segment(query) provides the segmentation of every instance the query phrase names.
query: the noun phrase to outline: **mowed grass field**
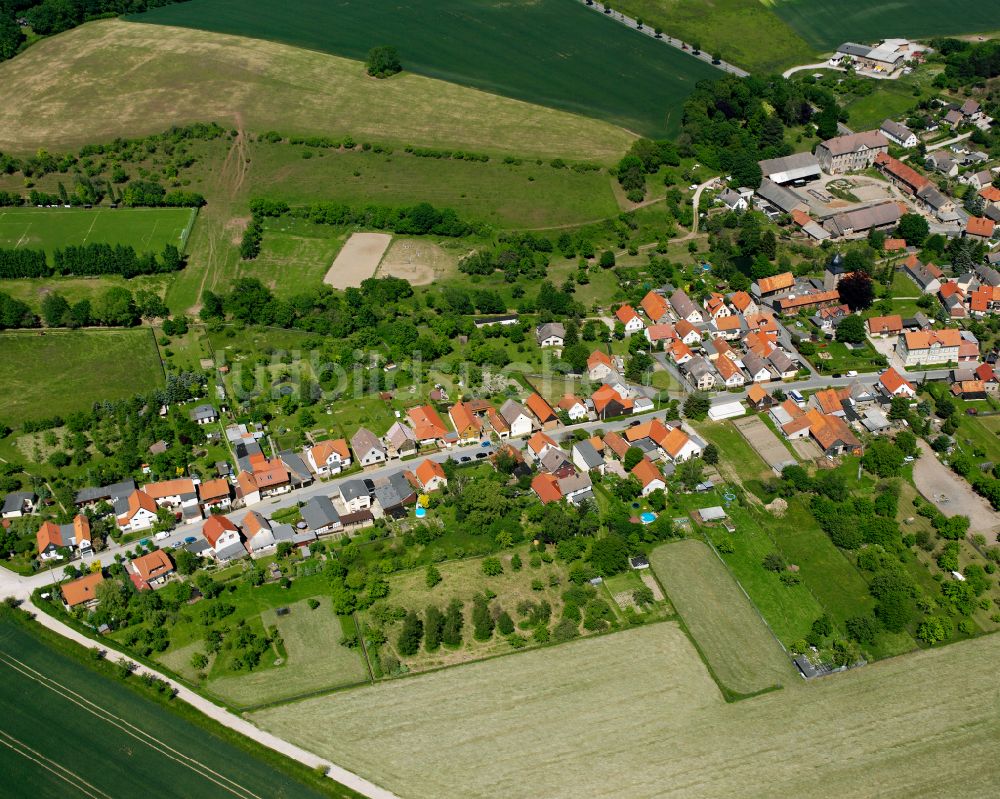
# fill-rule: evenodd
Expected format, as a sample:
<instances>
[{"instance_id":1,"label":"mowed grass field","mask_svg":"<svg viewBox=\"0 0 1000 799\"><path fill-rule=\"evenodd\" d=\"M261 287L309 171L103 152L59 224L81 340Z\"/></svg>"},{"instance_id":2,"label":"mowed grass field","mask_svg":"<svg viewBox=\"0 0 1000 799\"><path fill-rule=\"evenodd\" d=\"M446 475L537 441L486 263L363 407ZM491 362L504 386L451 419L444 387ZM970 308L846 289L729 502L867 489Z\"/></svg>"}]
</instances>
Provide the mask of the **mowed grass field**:
<instances>
[{"instance_id":1,"label":"mowed grass field","mask_svg":"<svg viewBox=\"0 0 1000 799\"><path fill-rule=\"evenodd\" d=\"M994 755L1000 745L1000 707L996 700L996 663L1000 655L1000 636L991 636L886 661L735 703L724 703L683 633L672 623L664 623L269 709L252 715L258 724L365 774L411 799L437 799L444 796L515 799L599 796L609 799L644 799L697 796L701 799L816 795L864 799L876 795L886 797L994 796L1000 780L1000 767Z\"/></svg>"},{"instance_id":2,"label":"mowed grass field","mask_svg":"<svg viewBox=\"0 0 1000 799\"><path fill-rule=\"evenodd\" d=\"M339 644L344 634L339 617L334 614L328 597L316 597L321 606L311 610L304 600L288 605L289 615L279 617L274 610L265 611L260 617L265 629L276 626L288 657L283 664L239 676L218 678L208 682L206 689L231 704L241 707L257 706L307 694L364 682L370 677L359 648L353 651Z\"/></svg>"},{"instance_id":3,"label":"mowed grass field","mask_svg":"<svg viewBox=\"0 0 1000 799\"><path fill-rule=\"evenodd\" d=\"M96 401L121 399L159 387L164 381L162 369L150 331L146 329L89 331L7 332L0 334L0 363L4 363L4 397L1 413L4 423L15 426L27 419L46 418L88 408Z\"/></svg>"},{"instance_id":4,"label":"mowed grass field","mask_svg":"<svg viewBox=\"0 0 1000 799\"><path fill-rule=\"evenodd\" d=\"M651 553L650 564L719 681L731 691L747 694L786 684L798 678L789 658L782 650L758 614L722 563L705 543L693 538L659 547Z\"/></svg>"},{"instance_id":5,"label":"mowed grass field","mask_svg":"<svg viewBox=\"0 0 1000 799\"><path fill-rule=\"evenodd\" d=\"M166 244L173 244L182 250L197 215L197 209L177 208L128 209L94 208L0 208L0 248L44 249L51 256L53 250L67 246L94 243L130 245L139 253L151 252L160 253Z\"/></svg>"},{"instance_id":6,"label":"mowed grass field","mask_svg":"<svg viewBox=\"0 0 1000 799\"><path fill-rule=\"evenodd\" d=\"M666 35L691 43L698 42L706 53L720 53L725 60L752 72L779 72L789 66L809 62L813 56L812 48L795 30L772 12L762 0L620 0L612 6L651 27L660 27Z\"/></svg>"},{"instance_id":7,"label":"mowed grass field","mask_svg":"<svg viewBox=\"0 0 1000 799\"><path fill-rule=\"evenodd\" d=\"M607 121L644 135L661 137L679 130L682 103L699 79L720 77L721 72L668 46L616 24L580 4L566 0L438 0L430 10L421 0L345 0L335 4L318 0L294 0L278 5L263 5L247 0L195 0L175 6L165 6L132 18L139 21L194 28L271 40L361 60L374 45L391 44L398 49L404 70Z\"/></svg>"},{"instance_id":8,"label":"mowed grass field","mask_svg":"<svg viewBox=\"0 0 1000 799\"><path fill-rule=\"evenodd\" d=\"M346 136L411 145L614 162L624 153L634 136L613 125L410 73L383 82L366 77L362 63L296 47L182 28L174 28L103 19L41 41L16 58L0 63L0 85L19 102L0 104L0 151L32 155L39 146L58 151L115 138L157 133L182 123L215 121L260 132L276 128L286 133ZM253 18L262 20L271 13L290 21L301 17L292 8L254 9ZM325 37L338 27L322 26Z\"/></svg>"},{"instance_id":9,"label":"mowed grass field","mask_svg":"<svg viewBox=\"0 0 1000 799\"><path fill-rule=\"evenodd\" d=\"M928 37L993 31L1000 28L1000 4L973 0L895 0L891 2L868 2L864 0L762 0L819 52L831 51L846 41L867 42L892 37Z\"/></svg>"},{"instance_id":10,"label":"mowed grass field","mask_svg":"<svg viewBox=\"0 0 1000 799\"><path fill-rule=\"evenodd\" d=\"M0 619L0 768L4 776L3 796L11 798L148 796L161 798L224 797L236 798L354 796L346 792L338 794L331 780L329 793L319 793L239 748L102 675L89 670L12 621Z\"/></svg>"}]
</instances>

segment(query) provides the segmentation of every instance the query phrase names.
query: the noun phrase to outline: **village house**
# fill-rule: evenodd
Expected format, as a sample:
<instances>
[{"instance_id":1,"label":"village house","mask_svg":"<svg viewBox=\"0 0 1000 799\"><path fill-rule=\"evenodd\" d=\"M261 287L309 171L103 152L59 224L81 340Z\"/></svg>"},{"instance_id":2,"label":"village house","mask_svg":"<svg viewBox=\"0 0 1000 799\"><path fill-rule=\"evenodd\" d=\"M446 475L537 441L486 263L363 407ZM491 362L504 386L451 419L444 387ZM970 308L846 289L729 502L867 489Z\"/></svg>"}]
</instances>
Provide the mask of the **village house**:
<instances>
[{"instance_id":1,"label":"village house","mask_svg":"<svg viewBox=\"0 0 1000 799\"><path fill-rule=\"evenodd\" d=\"M917 392L915 386L904 378L895 368L889 367L880 375L877 388L886 398L890 400L896 397L903 397L910 399L914 398Z\"/></svg>"},{"instance_id":2,"label":"village house","mask_svg":"<svg viewBox=\"0 0 1000 799\"><path fill-rule=\"evenodd\" d=\"M759 313L760 309L758 305L751 295L744 291L738 291L731 294L728 299L731 306L737 315L743 316L747 316Z\"/></svg>"},{"instance_id":3,"label":"village house","mask_svg":"<svg viewBox=\"0 0 1000 799\"><path fill-rule=\"evenodd\" d=\"M458 442L463 443L477 442L481 438L483 430L482 423L473 412L470 405L460 401L450 408L448 414L457 434Z\"/></svg>"},{"instance_id":4,"label":"village house","mask_svg":"<svg viewBox=\"0 0 1000 799\"><path fill-rule=\"evenodd\" d=\"M685 320L692 325L702 325L705 321L703 311L693 302L683 290L677 290L670 296L670 304L678 320Z\"/></svg>"},{"instance_id":5,"label":"village house","mask_svg":"<svg viewBox=\"0 0 1000 799\"><path fill-rule=\"evenodd\" d=\"M951 178L957 177L958 173L959 167L953 155L945 150L939 150L926 154L924 163L926 167Z\"/></svg>"},{"instance_id":6,"label":"village house","mask_svg":"<svg viewBox=\"0 0 1000 799\"><path fill-rule=\"evenodd\" d=\"M250 469L245 469L238 474L236 479L237 495L246 504L253 504L259 502L264 498L289 492L292 488L289 470L279 458L268 459L261 453L256 453L248 458Z\"/></svg>"},{"instance_id":7,"label":"village house","mask_svg":"<svg viewBox=\"0 0 1000 799\"><path fill-rule=\"evenodd\" d=\"M342 529L341 517L329 496L321 495L310 498L301 508L301 515L308 528L318 536L334 533Z\"/></svg>"},{"instance_id":8,"label":"village house","mask_svg":"<svg viewBox=\"0 0 1000 799\"><path fill-rule=\"evenodd\" d=\"M700 343L702 339L701 332L685 319L681 319L676 323L675 328L676 334L679 339L689 346L693 346Z\"/></svg>"},{"instance_id":9,"label":"village house","mask_svg":"<svg viewBox=\"0 0 1000 799\"><path fill-rule=\"evenodd\" d=\"M958 363L961 338L960 331L953 329L904 332L900 335L896 347L897 354L901 360L904 368L951 362Z\"/></svg>"},{"instance_id":10,"label":"village house","mask_svg":"<svg viewBox=\"0 0 1000 799\"><path fill-rule=\"evenodd\" d=\"M671 462L679 463L699 456L707 445L699 438L689 434L678 425L670 429L666 437L657 443Z\"/></svg>"},{"instance_id":11,"label":"village house","mask_svg":"<svg viewBox=\"0 0 1000 799\"><path fill-rule=\"evenodd\" d=\"M543 432L535 432L527 442L526 454L530 460L537 462L541 460L550 449L558 449L556 442Z\"/></svg>"},{"instance_id":12,"label":"village house","mask_svg":"<svg viewBox=\"0 0 1000 799\"><path fill-rule=\"evenodd\" d=\"M318 442L306 450L306 458L309 468L319 477L336 475L350 466L351 462L350 452L347 441L343 439L329 439Z\"/></svg>"},{"instance_id":13,"label":"village house","mask_svg":"<svg viewBox=\"0 0 1000 799\"><path fill-rule=\"evenodd\" d=\"M940 289L943 272L932 263L924 264L917 258L916 254L911 254L903 263L904 271L917 285L924 294L936 294Z\"/></svg>"},{"instance_id":14,"label":"village house","mask_svg":"<svg viewBox=\"0 0 1000 799\"><path fill-rule=\"evenodd\" d=\"M230 483L225 478L217 478L198 484L198 491L199 501L203 513L207 515L211 513L213 509L228 510L231 506L231 493L232 489Z\"/></svg>"},{"instance_id":15,"label":"village house","mask_svg":"<svg viewBox=\"0 0 1000 799\"><path fill-rule=\"evenodd\" d=\"M120 499L125 498L138 487L134 479L130 478L105 487L90 487L79 490L75 497L75 505L81 508L95 506L101 502L106 501L113 505Z\"/></svg>"},{"instance_id":16,"label":"village house","mask_svg":"<svg viewBox=\"0 0 1000 799\"><path fill-rule=\"evenodd\" d=\"M866 131L832 138L820 143L816 148L815 154L821 168L825 172L832 175L861 170L871 167L877 155L888 151L889 142L880 131Z\"/></svg>"},{"instance_id":17,"label":"village house","mask_svg":"<svg viewBox=\"0 0 1000 799\"><path fill-rule=\"evenodd\" d=\"M92 535L88 517L78 513L70 524L58 525L48 519L41 524L36 534L36 541L39 557L42 561L51 560L57 560L63 558L63 551L67 551L72 554L74 550L82 554L92 551L93 547Z\"/></svg>"},{"instance_id":18,"label":"village house","mask_svg":"<svg viewBox=\"0 0 1000 799\"><path fill-rule=\"evenodd\" d=\"M556 428L559 424L559 418L552 406L539 394L533 392L525 401L528 410L537 421L542 430L551 430Z\"/></svg>"},{"instance_id":19,"label":"village house","mask_svg":"<svg viewBox=\"0 0 1000 799\"><path fill-rule=\"evenodd\" d=\"M994 235L996 224L992 219L985 217L970 217L967 222L964 232L964 237L986 242L988 242Z\"/></svg>"},{"instance_id":20,"label":"village house","mask_svg":"<svg viewBox=\"0 0 1000 799\"><path fill-rule=\"evenodd\" d=\"M441 464L430 459L424 459L417 467L414 472L416 478L421 488L425 492L431 492L447 486L447 478L444 470Z\"/></svg>"},{"instance_id":21,"label":"village house","mask_svg":"<svg viewBox=\"0 0 1000 799\"><path fill-rule=\"evenodd\" d=\"M733 389L740 388L745 384L746 379L742 371L731 358L724 356L715 358L714 365L716 370L724 386L728 389Z\"/></svg>"},{"instance_id":22,"label":"village house","mask_svg":"<svg viewBox=\"0 0 1000 799\"><path fill-rule=\"evenodd\" d=\"M385 451L386 457L400 458L415 454L419 449L419 443L412 428L399 421L395 421L384 436Z\"/></svg>"},{"instance_id":23,"label":"village house","mask_svg":"<svg viewBox=\"0 0 1000 799\"><path fill-rule=\"evenodd\" d=\"M731 316L732 312L729 307L725 296L716 292L713 292L704 300L703 305L707 313L708 318L706 321L718 322L720 318Z\"/></svg>"},{"instance_id":24,"label":"village house","mask_svg":"<svg viewBox=\"0 0 1000 799\"><path fill-rule=\"evenodd\" d=\"M706 391L710 390L715 386L716 378L716 374L708 360L699 355L688 360L681 367L681 372L686 375L699 391Z\"/></svg>"},{"instance_id":25,"label":"village house","mask_svg":"<svg viewBox=\"0 0 1000 799\"><path fill-rule=\"evenodd\" d=\"M688 345L679 340L675 340L670 346L669 351L670 356L676 365L682 366L694 358L694 353Z\"/></svg>"},{"instance_id":26,"label":"village house","mask_svg":"<svg viewBox=\"0 0 1000 799\"><path fill-rule=\"evenodd\" d=\"M356 513L360 511L371 507L371 490L361 478L355 480L346 480L340 483L339 489L341 498L345 506L349 513Z\"/></svg>"},{"instance_id":27,"label":"village house","mask_svg":"<svg viewBox=\"0 0 1000 799\"><path fill-rule=\"evenodd\" d=\"M430 404L407 409L407 415L413 427L416 439L423 446L442 444L449 438L449 431L435 409Z\"/></svg>"},{"instance_id":28,"label":"village house","mask_svg":"<svg viewBox=\"0 0 1000 799\"><path fill-rule=\"evenodd\" d=\"M569 394L565 394L560 400L557 407L566 413L570 420L575 422L586 420L589 414L585 403L579 397Z\"/></svg>"},{"instance_id":29,"label":"village house","mask_svg":"<svg viewBox=\"0 0 1000 799\"><path fill-rule=\"evenodd\" d=\"M623 367L621 360L618 356L611 356L599 350L594 350L588 358L587 366L589 379L594 382L603 381L611 372L620 372Z\"/></svg>"},{"instance_id":30,"label":"village house","mask_svg":"<svg viewBox=\"0 0 1000 799\"><path fill-rule=\"evenodd\" d=\"M157 506L173 511L182 513L186 522L190 523L201 520L201 510L199 505L198 486L200 481L189 478L177 478L172 480L150 483L142 487L142 491L155 501Z\"/></svg>"},{"instance_id":31,"label":"village house","mask_svg":"<svg viewBox=\"0 0 1000 799\"><path fill-rule=\"evenodd\" d=\"M212 405L208 404L200 404L190 411L189 415L190 419L199 425L205 425L217 422L219 418L218 413Z\"/></svg>"},{"instance_id":32,"label":"village house","mask_svg":"<svg viewBox=\"0 0 1000 799\"><path fill-rule=\"evenodd\" d=\"M386 462L387 458L386 449L377 436L368 429L360 427L351 438L351 448L359 464L364 467Z\"/></svg>"},{"instance_id":33,"label":"village house","mask_svg":"<svg viewBox=\"0 0 1000 799\"><path fill-rule=\"evenodd\" d=\"M104 582L103 574L99 570L61 585L60 590L64 603L70 611L78 607L89 608L97 607L98 602L96 587Z\"/></svg>"},{"instance_id":34,"label":"village house","mask_svg":"<svg viewBox=\"0 0 1000 799\"><path fill-rule=\"evenodd\" d=\"M7 494L4 500L2 511L2 519L18 518L23 516L32 514L35 510L38 497L33 491L20 491Z\"/></svg>"},{"instance_id":35,"label":"village house","mask_svg":"<svg viewBox=\"0 0 1000 799\"><path fill-rule=\"evenodd\" d=\"M555 502L561 501L562 495L558 486L558 480L553 474L539 473L533 479L531 483L531 488L543 505Z\"/></svg>"},{"instance_id":36,"label":"village house","mask_svg":"<svg viewBox=\"0 0 1000 799\"><path fill-rule=\"evenodd\" d=\"M135 532L151 528L157 520L157 503L147 494L141 490L135 490L126 498L115 503L115 508L117 525L124 533Z\"/></svg>"},{"instance_id":37,"label":"village house","mask_svg":"<svg viewBox=\"0 0 1000 799\"><path fill-rule=\"evenodd\" d=\"M819 309L811 318L813 322L823 334L828 335L835 333L836 328L842 320L852 313L848 305L837 305Z\"/></svg>"},{"instance_id":38,"label":"village house","mask_svg":"<svg viewBox=\"0 0 1000 799\"><path fill-rule=\"evenodd\" d=\"M892 143L902 148L909 149L917 146L919 141L915 133L904 125L891 119L885 119L880 128L880 132Z\"/></svg>"},{"instance_id":39,"label":"village house","mask_svg":"<svg viewBox=\"0 0 1000 799\"><path fill-rule=\"evenodd\" d=\"M621 306L616 310L615 315L616 319L623 324L626 335L631 335L643 329L644 324L641 318L631 305L626 304Z\"/></svg>"},{"instance_id":40,"label":"village house","mask_svg":"<svg viewBox=\"0 0 1000 799\"><path fill-rule=\"evenodd\" d=\"M565 327L562 323L556 322L550 322L539 325L535 330L536 340L540 347L563 347L565 336Z\"/></svg>"},{"instance_id":41,"label":"village house","mask_svg":"<svg viewBox=\"0 0 1000 799\"><path fill-rule=\"evenodd\" d=\"M161 549L157 549L133 559L127 563L126 569L132 582L138 591L150 590L155 586L164 584L170 574L174 572L174 565L168 554Z\"/></svg>"},{"instance_id":42,"label":"village house","mask_svg":"<svg viewBox=\"0 0 1000 799\"><path fill-rule=\"evenodd\" d=\"M636 477L642 487L641 495L645 497L657 490L666 490L666 484L663 475L653 462L644 456L631 470L631 474Z\"/></svg>"},{"instance_id":43,"label":"village house","mask_svg":"<svg viewBox=\"0 0 1000 799\"><path fill-rule=\"evenodd\" d=\"M643 297L640 303L641 307L651 324L657 324L669 320L669 307L667 302L664 297L655 291L651 290Z\"/></svg>"},{"instance_id":44,"label":"village house","mask_svg":"<svg viewBox=\"0 0 1000 799\"><path fill-rule=\"evenodd\" d=\"M744 367L752 383L757 383L770 381L773 377L772 373L764 359L752 352L747 352L742 359Z\"/></svg>"},{"instance_id":45,"label":"village house","mask_svg":"<svg viewBox=\"0 0 1000 799\"><path fill-rule=\"evenodd\" d=\"M840 304L839 290L824 290L814 289L791 294L777 299L775 308L785 315L794 314L804 310L818 309L835 306Z\"/></svg>"},{"instance_id":46,"label":"village house","mask_svg":"<svg viewBox=\"0 0 1000 799\"><path fill-rule=\"evenodd\" d=\"M604 475L606 466L603 456L597 450L591 440L578 441L573 447L572 452L572 461L574 466L582 472L586 473L595 470Z\"/></svg>"},{"instance_id":47,"label":"village house","mask_svg":"<svg viewBox=\"0 0 1000 799\"><path fill-rule=\"evenodd\" d=\"M273 529L269 521L258 512L252 511L245 515L241 522L242 531L246 539L246 546L252 555L256 555L260 553L269 551L277 546Z\"/></svg>"},{"instance_id":48,"label":"village house","mask_svg":"<svg viewBox=\"0 0 1000 799\"><path fill-rule=\"evenodd\" d=\"M748 204L746 197L730 188L726 188L723 192L718 195L717 200L731 211L741 212L747 210Z\"/></svg>"},{"instance_id":49,"label":"village house","mask_svg":"<svg viewBox=\"0 0 1000 799\"><path fill-rule=\"evenodd\" d=\"M767 410L773 405L775 401L769 393L758 384L754 384L748 389L746 399L752 409L757 413Z\"/></svg>"},{"instance_id":50,"label":"village house","mask_svg":"<svg viewBox=\"0 0 1000 799\"><path fill-rule=\"evenodd\" d=\"M726 316L721 316L709 325L708 330L709 334L712 339L722 338L728 341L733 341L739 339L747 330L743 317L733 314Z\"/></svg>"},{"instance_id":51,"label":"village house","mask_svg":"<svg viewBox=\"0 0 1000 799\"><path fill-rule=\"evenodd\" d=\"M586 472L580 473L574 473L557 478L557 486L563 498L577 506L581 505L585 502L594 500L593 485L590 475Z\"/></svg>"},{"instance_id":52,"label":"village house","mask_svg":"<svg viewBox=\"0 0 1000 799\"><path fill-rule=\"evenodd\" d=\"M903 331L903 326L902 317L897 314L895 315L872 317L867 320L868 332L870 336L884 338L890 336L897 336Z\"/></svg>"},{"instance_id":53,"label":"village house","mask_svg":"<svg viewBox=\"0 0 1000 799\"><path fill-rule=\"evenodd\" d=\"M498 416L503 422L501 426L506 426L507 430L506 435L516 438L531 434L533 427L532 420L525 409L519 403L512 399L508 399L500 407ZM505 437L501 430L496 431L501 437Z\"/></svg>"},{"instance_id":54,"label":"village house","mask_svg":"<svg viewBox=\"0 0 1000 799\"><path fill-rule=\"evenodd\" d=\"M203 526L202 533L211 548L211 554L221 562L248 555L248 551L242 540L240 531L234 523L224 516L217 515L209 518Z\"/></svg>"},{"instance_id":55,"label":"village house","mask_svg":"<svg viewBox=\"0 0 1000 799\"><path fill-rule=\"evenodd\" d=\"M613 417L620 416L632 413L634 402L632 398L625 397L617 390L608 384L604 384L592 394L591 399L596 413L602 420Z\"/></svg>"}]
</instances>

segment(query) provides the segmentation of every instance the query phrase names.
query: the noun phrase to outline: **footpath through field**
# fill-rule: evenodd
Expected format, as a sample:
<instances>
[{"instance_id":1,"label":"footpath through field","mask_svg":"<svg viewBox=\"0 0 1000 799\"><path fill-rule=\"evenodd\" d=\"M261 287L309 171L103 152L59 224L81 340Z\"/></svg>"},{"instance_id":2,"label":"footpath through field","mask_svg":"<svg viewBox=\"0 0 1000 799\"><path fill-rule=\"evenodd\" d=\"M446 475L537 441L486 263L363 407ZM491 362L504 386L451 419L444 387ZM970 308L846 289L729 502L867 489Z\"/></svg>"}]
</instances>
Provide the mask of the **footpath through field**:
<instances>
[{"instance_id":1,"label":"footpath through field","mask_svg":"<svg viewBox=\"0 0 1000 799\"><path fill-rule=\"evenodd\" d=\"M400 799L397 795L371 782L304 749L260 729L248 721L218 706L168 677L113 649L122 659L132 664L138 673L147 672L168 683L176 691L177 697L221 724L263 745L311 768L322 766L328 767L328 777L371 799ZM29 601L25 601L21 607L34 615L37 622L59 634L89 649L94 648L95 642L56 619L42 612Z\"/></svg>"}]
</instances>

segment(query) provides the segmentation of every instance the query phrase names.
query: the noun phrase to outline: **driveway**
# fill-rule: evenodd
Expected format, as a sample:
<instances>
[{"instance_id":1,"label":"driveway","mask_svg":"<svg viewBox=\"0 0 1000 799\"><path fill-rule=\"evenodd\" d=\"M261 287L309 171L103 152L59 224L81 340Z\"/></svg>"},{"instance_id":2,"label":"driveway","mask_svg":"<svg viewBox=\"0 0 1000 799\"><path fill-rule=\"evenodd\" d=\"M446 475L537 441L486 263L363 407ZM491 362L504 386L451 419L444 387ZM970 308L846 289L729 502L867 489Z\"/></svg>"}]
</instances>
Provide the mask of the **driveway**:
<instances>
[{"instance_id":1,"label":"driveway","mask_svg":"<svg viewBox=\"0 0 1000 799\"><path fill-rule=\"evenodd\" d=\"M914 464L913 475L915 486L923 496L934 504L945 516L966 515L970 520L970 533L990 533L1000 530L1000 515L981 497L975 493L967 482L938 460L934 452L926 442L919 440L921 455Z\"/></svg>"}]
</instances>

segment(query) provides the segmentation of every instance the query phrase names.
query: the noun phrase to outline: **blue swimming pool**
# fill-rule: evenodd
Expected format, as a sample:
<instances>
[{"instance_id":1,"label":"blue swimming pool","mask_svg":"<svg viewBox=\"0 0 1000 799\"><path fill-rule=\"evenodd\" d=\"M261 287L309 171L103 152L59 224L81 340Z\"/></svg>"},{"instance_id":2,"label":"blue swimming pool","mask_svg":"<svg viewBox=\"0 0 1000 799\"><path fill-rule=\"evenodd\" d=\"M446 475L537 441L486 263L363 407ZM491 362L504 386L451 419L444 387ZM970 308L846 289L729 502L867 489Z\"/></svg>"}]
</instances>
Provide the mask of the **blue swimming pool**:
<instances>
[{"instance_id":1,"label":"blue swimming pool","mask_svg":"<svg viewBox=\"0 0 1000 799\"><path fill-rule=\"evenodd\" d=\"M416 518L424 518L426 515L426 509L422 507L418 506L415 511Z\"/></svg>"},{"instance_id":2,"label":"blue swimming pool","mask_svg":"<svg viewBox=\"0 0 1000 799\"><path fill-rule=\"evenodd\" d=\"M653 522L657 517L655 513L647 511L640 515L640 519L643 524L649 524Z\"/></svg>"}]
</instances>

